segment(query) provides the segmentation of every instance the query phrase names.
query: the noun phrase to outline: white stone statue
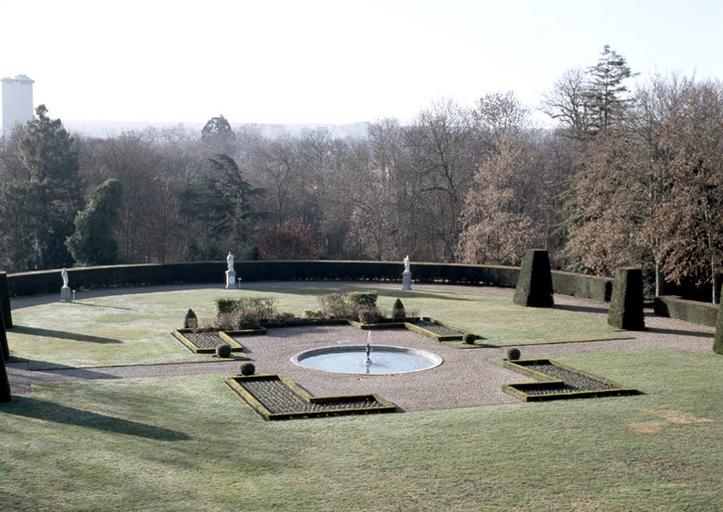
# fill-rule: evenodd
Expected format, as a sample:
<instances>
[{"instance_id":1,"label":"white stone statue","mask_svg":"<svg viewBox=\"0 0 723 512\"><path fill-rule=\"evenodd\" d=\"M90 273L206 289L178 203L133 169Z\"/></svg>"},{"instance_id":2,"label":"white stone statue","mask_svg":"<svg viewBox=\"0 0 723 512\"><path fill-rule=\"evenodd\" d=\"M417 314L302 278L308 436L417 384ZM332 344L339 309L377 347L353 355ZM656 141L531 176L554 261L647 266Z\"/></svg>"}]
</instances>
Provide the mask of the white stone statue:
<instances>
[{"instance_id":1,"label":"white stone statue","mask_svg":"<svg viewBox=\"0 0 723 512\"><path fill-rule=\"evenodd\" d=\"M72 292L69 286L69 278L67 270L64 267L61 271L61 275L63 284L60 291L61 293L61 301L66 302L72 302Z\"/></svg>"},{"instance_id":2,"label":"white stone statue","mask_svg":"<svg viewBox=\"0 0 723 512\"><path fill-rule=\"evenodd\" d=\"M404 267L404 271L402 275L403 281L402 290L412 290L412 276L410 268L410 260L408 255L403 259Z\"/></svg>"},{"instance_id":3,"label":"white stone statue","mask_svg":"<svg viewBox=\"0 0 723 512\"><path fill-rule=\"evenodd\" d=\"M234 256L230 251L226 259L227 261L228 271L234 272Z\"/></svg>"}]
</instances>

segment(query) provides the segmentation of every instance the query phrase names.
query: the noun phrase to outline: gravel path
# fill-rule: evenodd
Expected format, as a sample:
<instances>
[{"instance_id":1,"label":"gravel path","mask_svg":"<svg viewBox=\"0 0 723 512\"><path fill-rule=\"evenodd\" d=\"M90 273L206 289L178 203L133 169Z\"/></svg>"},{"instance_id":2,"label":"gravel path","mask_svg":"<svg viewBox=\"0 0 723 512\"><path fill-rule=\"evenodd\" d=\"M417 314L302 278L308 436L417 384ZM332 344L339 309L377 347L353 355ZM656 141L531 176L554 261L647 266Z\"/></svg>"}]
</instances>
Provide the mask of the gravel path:
<instances>
[{"instance_id":1,"label":"gravel path","mask_svg":"<svg viewBox=\"0 0 723 512\"><path fill-rule=\"evenodd\" d=\"M386 376L366 376L333 374L302 368L292 363L290 358L301 351L328 345L364 344L367 332L344 326L270 329L266 336L244 337L242 342L260 372L287 375L315 395L377 393L408 411L468 407L490 404L513 403L518 401L500 390L503 383L531 381L528 377L503 368L497 363L505 356L506 348L455 349L410 331L401 330L373 331L373 344L399 345L431 351L444 358L444 363L435 369L411 374ZM646 318L647 331L620 333L635 339L579 343L532 345L522 347L523 357L544 357L585 352L630 351L669 348L692 352L706 352L711 350L715 329L713 328L657 316L647 310ZM7 363L13 393L29 392L33 382L154 377L206 374L230 375L238 373L238 360L134 366L29 370L26 362ZM273 283L246 283L245 288L315 288L344 285L373 288L399 288L397 283L294 282ZM452 291L511 299L514 290L503 288L431 284L413 286L417 290ZM589 315L607 316L607 305L575 297L555 295L556 307ZM175 286L91 291L83 293L85 297L114 294L181 290L207 287ZM56 297L13 298L13 308L24 307L55 301Z\"/></svg>"}]
</instances>

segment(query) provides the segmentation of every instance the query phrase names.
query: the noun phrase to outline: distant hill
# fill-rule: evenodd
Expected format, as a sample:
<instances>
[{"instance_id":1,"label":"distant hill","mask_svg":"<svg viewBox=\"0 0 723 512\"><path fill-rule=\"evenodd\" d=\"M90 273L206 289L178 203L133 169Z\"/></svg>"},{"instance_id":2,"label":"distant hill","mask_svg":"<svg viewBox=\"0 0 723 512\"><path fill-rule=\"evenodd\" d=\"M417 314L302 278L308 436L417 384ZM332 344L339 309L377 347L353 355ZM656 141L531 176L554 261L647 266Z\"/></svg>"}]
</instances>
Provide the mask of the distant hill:
<instances>
[{"instance_id":1,"label":"distant hill","mask_svg":"<svg viewBox=\"0 0 723 512\"><path fill-rule=\"evenodd\" d=\"M190 131L200 131L205 123L187 123L127 121L103 121L63 120L63 124L68 131L88 136L104 138L115 136L125 131L142 131L147 128L165 129L181 127ZM297 135L306 130L322 128L328 129L333 137L338 138L350 137L355 138L366 138L369 123L364 122L345 124L281 124L231 123L233 128L244 126L256 126L264 136L275 138L285 134Z\"/></svg>"}]
</instances>

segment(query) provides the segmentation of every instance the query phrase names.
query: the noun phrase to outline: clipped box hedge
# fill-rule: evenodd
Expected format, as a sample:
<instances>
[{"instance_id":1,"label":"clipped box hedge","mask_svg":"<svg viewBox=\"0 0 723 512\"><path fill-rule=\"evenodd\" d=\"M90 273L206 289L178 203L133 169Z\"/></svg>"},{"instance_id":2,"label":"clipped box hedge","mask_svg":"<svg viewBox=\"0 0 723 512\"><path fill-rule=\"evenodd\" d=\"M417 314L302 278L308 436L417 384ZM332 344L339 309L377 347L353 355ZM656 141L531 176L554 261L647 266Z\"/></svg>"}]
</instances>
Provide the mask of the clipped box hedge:
<instances>
[{"instance_id":1,"label":"clipped box hedge","mask_svg":"<svg viewBox=\"0 0 723 512\"><path fill-rule=\"evenodd\" d=\"M196 262L157 264L139 264L72 268L68 270L70 287L77 290L102 288L217 283L222 286L227 268L225 260ZM403 267L402 262L316 260L312 261L236 261L235 266L236 273L244 282L265 281L324 280L357 280L401 282ZM411 267L413 280L418 283L441 283L516 287L520 267L509 266L435 263L412 263ZM59 293L62 282L59 269L9 274L7 278L10 297ZM555 292L601 301L609 300L609 293L606 289L608 278L553 271L552 276Z\"/></svg>"},{"instance_id":2,"label":"clipped box hedge","mask_svg":"<svg viewBox=\"0 0 723 512\"><path fill-rule=\"evenodd\" d=\"M715 327L718 314L719 306L710 303L706 303L688 300L683 299L677 296L661 296L656 298L654 306L656 314L690 322Z\"/></svg>"},{"instance_id":3,"label":"clipped box hedge","mask_svg":"<svg viewBox=\"0 0 723 512\"><path fill-rule=\"evenodd\" d=\"M559 271L552 271L552 276L553 288L556 293L595 300L601 302L610 302L612 293L612 279L607 277L595 276Z\"/></svg>"}]
</instances>

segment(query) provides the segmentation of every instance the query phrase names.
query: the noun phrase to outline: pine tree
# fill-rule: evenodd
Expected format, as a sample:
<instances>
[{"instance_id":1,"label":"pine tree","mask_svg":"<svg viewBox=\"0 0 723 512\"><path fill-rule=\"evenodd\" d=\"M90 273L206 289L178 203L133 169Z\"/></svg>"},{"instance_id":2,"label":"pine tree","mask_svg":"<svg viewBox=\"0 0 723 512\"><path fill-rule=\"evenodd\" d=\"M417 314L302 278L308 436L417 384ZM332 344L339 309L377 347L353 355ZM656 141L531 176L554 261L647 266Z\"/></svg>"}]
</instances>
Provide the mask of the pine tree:
<instances>
[{"instance_id":1,"label":"pine tree","mask_svg":"<svg viewBox=\"0 0 723 512\"><path fill-rule=\"evenodd\" d=\"M624 57L611 49L609 45L605 45L596 65L589 68L588 73L588 83L584 94L586 107L591 119L591 128L594 133L603 131L620 122L628 106L633 100L627 96L628 88L623 82L627 79L634 76Z\"/></svg>"}]
</instances>

